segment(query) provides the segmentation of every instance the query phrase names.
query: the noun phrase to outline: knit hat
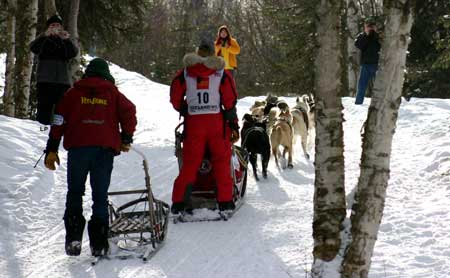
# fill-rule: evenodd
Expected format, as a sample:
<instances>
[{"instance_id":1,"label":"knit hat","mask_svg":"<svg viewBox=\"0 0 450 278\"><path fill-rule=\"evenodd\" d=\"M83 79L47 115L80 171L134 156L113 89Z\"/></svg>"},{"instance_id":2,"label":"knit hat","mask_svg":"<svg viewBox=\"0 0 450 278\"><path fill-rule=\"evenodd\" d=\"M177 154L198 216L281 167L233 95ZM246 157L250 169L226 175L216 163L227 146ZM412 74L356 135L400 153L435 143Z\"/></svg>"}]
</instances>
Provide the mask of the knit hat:
<instances>
[{"instance_id":1,"label":"knit hat","mask_svg":"<svg viewBox=\"0 0 450 278\"><path fill-rule=\"evenodd\" d=\"M214 42L211 40L207 38L202 38L199 45L197 49L197 54L200 56L204 57L211 56L215 55L215 51Z\"/></svg>"},{"instance_id":2,"label":"knit hat","mask_svg":"<svg viewBox=\"0 0 450 278\"><path fill-rule=\"evenodd\" d=\"M374 18L370 17L365 20L365 25L370 26L376 26L376 20Z\"/></svg>"},{"instance_id":3,"label":"knit hat","mask_svg":"<svg viewBox=\"0 0 450 278\"><path fill-rule=\"evenodd\" d=\"M46 24L47 28L50 24L54 23L58 23L62 25L63 22L61 17L58 15L56 14L47 19Z\"/></svg>"},{"instance_id":4,"label":"knit hat","mask_svg":"<svg viewBox=\"0 0 450 278\"><path fill-rule=\"evenodd\" d=\"M92 60L91 60L87 67L85 71L85 76L88 77L100 77L113 83L115 83L115 79L113 77L110 73L108 64L107 63L104 59L100 58L96 58Z\"/></svg>"}]
</instances>

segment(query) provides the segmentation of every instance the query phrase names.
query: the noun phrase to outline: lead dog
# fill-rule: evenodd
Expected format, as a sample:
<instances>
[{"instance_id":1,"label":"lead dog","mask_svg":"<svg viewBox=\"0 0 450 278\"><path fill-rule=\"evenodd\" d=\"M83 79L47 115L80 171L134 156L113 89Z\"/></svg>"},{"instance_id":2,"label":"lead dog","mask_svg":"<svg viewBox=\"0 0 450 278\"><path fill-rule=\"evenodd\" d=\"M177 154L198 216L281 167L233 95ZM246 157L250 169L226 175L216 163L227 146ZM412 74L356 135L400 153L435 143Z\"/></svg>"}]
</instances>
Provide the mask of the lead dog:
<instances>
[{"instance_id":1,"label":"lead dog","mask_svg":"<svg viewBox=\"0 0 450 278\"><path fill-rule=\"evenodd\" d=\"M293 120L292 124L294 132L293 144L295 145L298 136L300 137L302 149L304 154L307 159L311 158L310 157L307 151L308 139L309 122L308 115L308 105L301 99L297 97L296 102L296 106L291 109Z\"/></svg>"},{"instance_id":2,"label":"lead dog","mask_svg":"<svg viewBox=\"0 0 450 278\"><path fill-rule=\"evenodd\" d=\"M267 169L270 157L270 145L269 138L265 130L266 126L266 122L258 122L256 118L249 114L245 114L243 118L243 126L241 130L241 146L249 152L249 159L253 169L253 173L256 180L259 181L259 178L257 174L257 154L261 154L262 172L263 178L267 178Z\"/></svg>"}]
</instances>

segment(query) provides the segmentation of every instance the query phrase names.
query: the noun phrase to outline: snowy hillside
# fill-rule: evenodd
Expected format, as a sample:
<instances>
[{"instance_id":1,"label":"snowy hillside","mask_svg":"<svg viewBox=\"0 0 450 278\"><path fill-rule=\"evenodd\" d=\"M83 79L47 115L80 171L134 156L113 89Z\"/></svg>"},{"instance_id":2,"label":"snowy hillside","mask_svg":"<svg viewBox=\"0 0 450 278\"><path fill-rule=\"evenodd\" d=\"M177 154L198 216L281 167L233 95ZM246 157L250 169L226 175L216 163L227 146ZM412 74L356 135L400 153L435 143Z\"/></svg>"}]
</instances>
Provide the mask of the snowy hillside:
<instances>
[{"instance_id":1,"label":"snowy hillside","mask_svg":"<svg viewBox=\"0 0 450 278\"><path fill-rule=\"evenodd\" d=\"M46 170L42 162L33 168L46 143L47 132L40 132L37 122L0 117L0 249L0 277L169 277L173 278L230 277L304 277L311 264L312 238L312 209L314 170L312 161L305 161L297 144L293 170L278 171L272 159L269 164L269 178L258 183L249 175L245 204L228 222L170 224L165 246L147 264L137 260L122 260L105 261L94 267L90 266L87 236L85 232L81 257L67 257L64 252L64 226L62 221L66 189L66 152L60 148L61 165L54 173ZM385 212L372 263L370 278L450 277L450 100L413 99L401 105L397 130L394 140L391 175ZM172 183L179 171L174 154L174 129L178 122L178 116L169 103L168 87L152 82L140 75L112 66L111 70L121 91L138 106L138 125L134 146L145 152L150 164L150 174L155 196L170 203ZM367 113L369 99L364 106L354 106L352 98L344 98L347 194L355 186L359 172L358 168L361 150L360 130ZM111 190L135 189L144 186L143 173L140 158L133 152L115 158ZM248 97L238 101L238 113L242 116L249 108L256 98ZM85 217L90 215L89 188L85 197ZM288 103L294 103L294 98L287 98Z\"/></svg>"}]
</instances>

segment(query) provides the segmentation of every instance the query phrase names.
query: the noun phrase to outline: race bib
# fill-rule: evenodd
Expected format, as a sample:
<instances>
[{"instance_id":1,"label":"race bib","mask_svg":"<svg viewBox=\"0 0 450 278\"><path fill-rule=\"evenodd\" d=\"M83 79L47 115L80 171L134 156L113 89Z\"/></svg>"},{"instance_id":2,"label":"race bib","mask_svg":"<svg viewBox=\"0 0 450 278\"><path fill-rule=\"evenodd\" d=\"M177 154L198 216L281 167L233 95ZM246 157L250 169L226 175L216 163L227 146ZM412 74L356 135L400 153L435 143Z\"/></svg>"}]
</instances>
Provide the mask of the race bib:
<instances>
[{"instance_id":1,"label":"race bib","mask_svg":"<svg viewBox=\"0 0 450 278\"><path fill-rule=\"evenodd\" d=\"M200 77L189 77L185 72L185 78L187 87L186 94L186 99L188 106L188 114L192 115L207 114L215 114L220 113L220 94L219 89L223 71L219 71L214 74L204 78Z\"/></svg>"}]
</instances>

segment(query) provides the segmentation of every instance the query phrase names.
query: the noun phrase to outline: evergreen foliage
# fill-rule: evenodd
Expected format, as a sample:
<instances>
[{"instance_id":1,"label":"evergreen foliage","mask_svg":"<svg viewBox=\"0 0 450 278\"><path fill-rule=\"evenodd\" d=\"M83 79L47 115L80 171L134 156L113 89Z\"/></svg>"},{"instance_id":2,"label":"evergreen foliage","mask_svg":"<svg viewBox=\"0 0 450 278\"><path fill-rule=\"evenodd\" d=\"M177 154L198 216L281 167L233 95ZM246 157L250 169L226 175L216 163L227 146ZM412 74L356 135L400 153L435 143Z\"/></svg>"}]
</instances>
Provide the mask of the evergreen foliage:
<instances>
[{"instance_id":1,"label":"evergreen foliage","mask_svg":"<svg viewBox=\"0 0 450 278\"><path fill-rule=\"evenodd\" d=\"M428 0L426 1L417 1L415 23L412 28L412 40L409 49L409 54L407 58L407 71L403 95L409 96L420 97L450 98L450 84L447 79L450 75L450 2L447 0Z\"/></svg>"},{"instance_id":2,"label":"evergreen foliage","mask_svg":"<svg viewBox=\"0 0 450 278\"><path fill-rule=\"evenodd\" d=\"M300 0L286 0L282 1L268 0L253 1L249 0L140 0L132 1L110 0L86 0L80 2L80 11L78 19L80 40L83 53L101 56L129 70L136 71L155 81L169 84L176 70L182 67L182 59L185 54L194 51L201 37L206 35L215 38L218 27L224 24L228 25L233 35L241 46L241 53L238 57L237 83L240 96L268 94L293 95L313 92L313 62L315 49L314 40L315 31L314 20L314 7L318 1ZM446 0L418 0L407 63L407 70L404 96L450 98L450 85L447 80L450 73L450 3ZM363 19L370 16L378 19L381 28L383 19L381 1L373 0L359 1L362 26ZM56 5L64 20L68 18L69 6L67 1L56 0ZM44 9L40 0L38 33L43 32L45 27ZM0 33L6 34L6 11L0 8ZM6 36L0 36L0 52L4 53L6 49ZM0 0L2 7L7 5L7 0Z\"/></svg>"}]
</instances>

